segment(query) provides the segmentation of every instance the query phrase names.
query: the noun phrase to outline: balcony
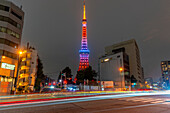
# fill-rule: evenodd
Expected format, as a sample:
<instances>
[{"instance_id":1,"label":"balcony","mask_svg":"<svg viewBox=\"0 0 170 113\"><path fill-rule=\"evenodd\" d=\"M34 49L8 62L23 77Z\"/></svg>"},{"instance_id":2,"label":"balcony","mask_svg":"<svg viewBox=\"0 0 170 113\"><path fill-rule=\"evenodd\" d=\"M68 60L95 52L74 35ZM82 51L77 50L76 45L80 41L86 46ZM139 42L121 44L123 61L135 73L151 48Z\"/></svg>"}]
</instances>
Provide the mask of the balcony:
<instances>
[{"instance_id":1,"label":"balcony","mask_svg":"<svg viewBox=\"0 0 170 113\"><path fill-rule=\"evenodd\" d=\"M20 81L19 86L27 86L29 83L29 81L25 81L27 82L21 82Z\"/></svg>"},{"instance_id":2,"label":"balcony","mask_svg":"<svg viewBox=\"0 0 170 113\"><path fill-rule=\"evenodd\" d=\"M29 74L20 74L20 78L24 78L29 77Z\"/></svg>"}]
</instances>

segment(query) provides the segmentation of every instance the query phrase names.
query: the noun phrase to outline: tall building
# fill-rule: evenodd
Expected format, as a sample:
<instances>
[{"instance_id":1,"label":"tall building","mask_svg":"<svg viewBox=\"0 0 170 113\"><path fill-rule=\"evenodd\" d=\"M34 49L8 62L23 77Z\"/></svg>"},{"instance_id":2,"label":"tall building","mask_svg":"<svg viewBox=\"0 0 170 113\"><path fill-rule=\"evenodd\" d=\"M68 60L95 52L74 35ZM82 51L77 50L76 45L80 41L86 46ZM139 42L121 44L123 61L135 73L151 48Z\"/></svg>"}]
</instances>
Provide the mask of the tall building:
<instances>
[{"instance_id":1,"label":"tall building","mask_svg":"<svg viewBox=\"0 0 170 113\"><path fill-rule=\"evenodd\" d=\"M165 82L167 86L170 86L170 61L162 61L161 64L161 69L163 82Z\"/></svg>"},{"instance_id":2,"label":"tall building","mask_svg":"<svg viewBox=\"0 0 170 113\"><path fill-rule=\"evenodd\" d=\"M26 92L33 91L34 91L35 80L37 76L37 72L38 58L37 50L34 49L36 48L31 47L28 43L27 48L24 49L22 55L20 55L20 61L19 74L17 82L17 91L23 92L28 91Z\"/></svg>"},{"instance_id":3,"label":"tall building","mask_svg":"<svg viewBox=\"0 0 170 113\"><path fill-rule=\"evenodd\" d=\"M106 55L110 55L115 53L116 52L115 50L122 48L124 48L125 52L129 57L130 74L131 77L132 75L137 79L137 83L144 83L144 78L142 73L142 69L140 60L140 56L139 49L135 40L133 39L126 41L118 43L119 44L115 44L111 46L106 47L105 50Z\"/></svg>"},{"instance_id":4,"label":"tall building","mask_svg":"<svg viewBox=\"0 0 170 113\"><path fill-rule=\"evenodd\" d=\"M100 66L99 70L100 74L100 81L102 82L113 81L114 85L113 86L114 90L130 90L131 86L130 72L129 65L129 58L127 54L125 53L124 48L121 48L117 50L116 49L114 54L107 55L100 57L99 66Z\"/></svg>"},{"instance_id":5,"label":"tall building","mask_svg":"<svg viewBox=\"0 0 170 113\"><path fill-rule=\"evenodd\" d=\"M21 8L18 7L11 2L4 0L0 0L0 95L5 95L10 93L11 89L11 86L12 88L17 74L18 60L18 49L20 46L22 33L24 18L24 13Z\"/></svg>"},{"instance_id":6,"label":"tall building","mask_svg":"<svg viewBox=\"0 0 170 113\"><path fill-rule=\"evenodd\" d=\"M88 67L89 67L89 54L90 52L88 48L87 39L87 26L86 11L85 0L84 0L83 9L84 9L83 13L82 28L82 35L81 46L81 50L79 50L80 60L79 66L79 70L83 70Z\"/></svg>"}]
</instances>

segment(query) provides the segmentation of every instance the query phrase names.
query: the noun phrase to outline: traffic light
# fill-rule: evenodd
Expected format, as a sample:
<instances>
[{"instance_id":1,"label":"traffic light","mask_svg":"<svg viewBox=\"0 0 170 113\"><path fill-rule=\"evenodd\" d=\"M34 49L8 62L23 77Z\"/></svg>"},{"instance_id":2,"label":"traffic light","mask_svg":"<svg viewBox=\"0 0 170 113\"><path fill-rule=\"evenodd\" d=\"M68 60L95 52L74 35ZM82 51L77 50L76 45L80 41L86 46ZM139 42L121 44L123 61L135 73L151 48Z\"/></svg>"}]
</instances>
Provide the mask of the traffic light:
<instances>
[{"instance_id":1,"label":"traffic light","mask_svg":"<svg viewBox=\"0 0 170 113\"><path fill-rule=\"evenodd\" d=\"M53 81L53 85L56 85L55 81L54 83Z\"/></svg>"},{"instance_id":2,"label":"traffic light","mask_svg":"<svg viewBox=\"0 0 170 113\"><path fill-rule=\"evenodd\" d=\"M67 80L64 80L64 84L67 84Z\"/></svg>"}]
</instances>

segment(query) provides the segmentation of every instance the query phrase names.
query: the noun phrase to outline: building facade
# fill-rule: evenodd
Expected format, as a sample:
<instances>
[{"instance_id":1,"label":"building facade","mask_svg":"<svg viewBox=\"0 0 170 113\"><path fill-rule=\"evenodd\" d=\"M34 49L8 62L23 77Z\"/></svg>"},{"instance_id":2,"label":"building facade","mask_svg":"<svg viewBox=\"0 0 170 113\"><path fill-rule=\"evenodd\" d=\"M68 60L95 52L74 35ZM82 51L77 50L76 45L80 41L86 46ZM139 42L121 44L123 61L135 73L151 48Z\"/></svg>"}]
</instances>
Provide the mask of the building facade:
<instances>
[{"instance_id":1,"label":"building facade","mask_svg":"<svg viewBox=\"0 0 170 113\"><path fill-rule=\"evenodd\" d=\"M122 49L116 50L116 53L104 56L103 56L99 59L100 61L99 60L100 71L99 69L100 75L100 81L102 82L113 81L114 90L130 90L131 86L130 72L129 65L129 59L128 55L124 52L124 48L120 48Z\"/></svg>"},{"instance_id":2,"label":"building facade","mask_svg":"<svg viewBox=\"0 0 170 113\"><path fill-rule=\"evenodd\" d=\"M115 53L115 50L117 50L121 48L124 48L125 49L125 53L129 56L129 60L130 72L130 76L134 75L133 76L137 79L137 84L141 86L144 82L144 76L142 70L140 58L140 54L138 46L135 40L133 39L127 41L121 42L117 44L112 45L105 48L105 53L106 55L110 55Z\"/></svg>"},{"instance_id":3,"label":"building facade","mask_svg":"<svg viewBox=\"0 0 170 113\"><path fill-rule=\"evenodd\" d=\"M11 91L14 86L15 79L16 79L18 63L18 50L20 46L22 33L24 18L24 13L21 8L18 7L11 2L4 0L0 0L0 95L5 95L10 94Z\"/></svg>"},{"instance_id":4,"label":"building facade","mask_svg":"<svg viewBox=\"0 0 170 113\"><path fill-rule=\"evenodd\" d=\"M30 47L29 48L29 44L27 48L28 49L24 49L22 55L20 57L19 75L18 77L17 84L17 91L24 92L34 91L35 81L35 80L37 76L37 71L38 61L38 57L37 50L34 49L36 48Z\"/></svg>"},{"instance_id":5,"label":"building facade","mask_svg":"<svg viewBox=\"0 0 170 113\"><path fill-rule=\"evenodd\" d=\"M170 87L170 79L169 81L170 77L170 61L163 61L162 60L161 65L162 78L164 85L164 87Z\"/></svg>"}]
</instances>

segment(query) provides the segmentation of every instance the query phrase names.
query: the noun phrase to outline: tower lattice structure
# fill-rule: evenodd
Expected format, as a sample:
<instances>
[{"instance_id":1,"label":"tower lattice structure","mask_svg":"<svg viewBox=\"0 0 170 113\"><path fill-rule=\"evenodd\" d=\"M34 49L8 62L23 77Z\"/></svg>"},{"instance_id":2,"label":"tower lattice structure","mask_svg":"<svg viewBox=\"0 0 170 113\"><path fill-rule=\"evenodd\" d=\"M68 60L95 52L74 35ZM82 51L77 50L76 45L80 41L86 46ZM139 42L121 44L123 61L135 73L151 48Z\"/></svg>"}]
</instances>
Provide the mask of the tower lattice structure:
<instances>
[{"instance_id":1,"label":"tower lattice structure","mask_svg":"<svg viewBox=\"0 0 170 113\"><path fill-rule=\"evenodd\" d=\"M89 67L89 54L90 52L88 48L87 37L87 24L86 13L86 9L85 0L84 0L83 5L83 13L82 28L82 35L81 46L81 50L79 50L80 60L79 67L79 71L82 70L83 70L88 67Z\"/></svg>"}]
</instances>

